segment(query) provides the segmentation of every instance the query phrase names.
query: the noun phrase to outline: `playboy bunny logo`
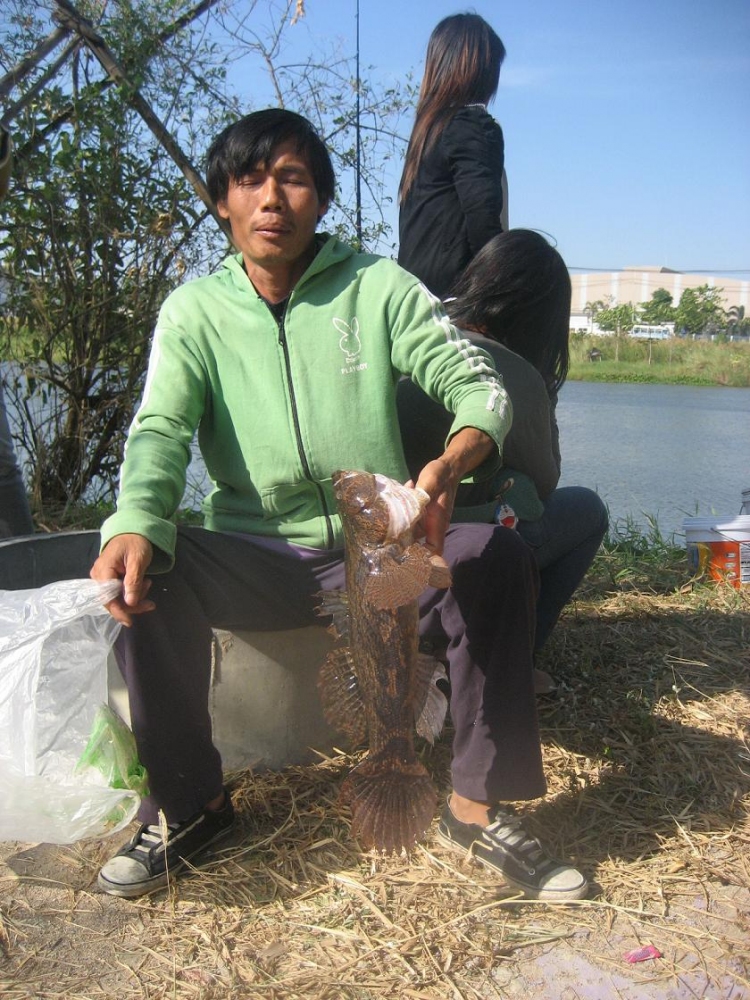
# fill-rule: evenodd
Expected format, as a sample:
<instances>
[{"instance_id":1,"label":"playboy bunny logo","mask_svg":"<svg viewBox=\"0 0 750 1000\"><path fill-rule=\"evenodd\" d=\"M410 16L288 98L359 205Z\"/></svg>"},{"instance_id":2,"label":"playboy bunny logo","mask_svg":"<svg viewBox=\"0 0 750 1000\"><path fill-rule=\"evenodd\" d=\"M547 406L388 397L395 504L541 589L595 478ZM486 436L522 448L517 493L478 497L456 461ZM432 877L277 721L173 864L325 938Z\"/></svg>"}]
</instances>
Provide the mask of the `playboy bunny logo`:
<instances>
[{"instance_id":1,"label":"playboy bunny logo","mask_svg":"<svg viewBox=\"0 0 750 1000\"><path fill-rule=\"evenodd\" d=\"M368 364L358 362L362 347L359 332L359 323L357 318L353 317L350 323L337 318L332 319L335 328L341 335L339 346L345 357L346 366L341 369L342 374L349 374L366 368Z\"/></svg>"},{"instance_id":2,"label":"playboy bunny logo","mask_svg":"<svg viewBox=\"0 0 750 1000\"><path fill-rule=\"evenodd\" d=\"M358 320L355 316L349 324L343 320L336 318L333 319L333 323L338 332L342 334L339 344L348 364L355 363L361 350L361 344L359 336L359 325Z\"/></svg>"}]
</instances>

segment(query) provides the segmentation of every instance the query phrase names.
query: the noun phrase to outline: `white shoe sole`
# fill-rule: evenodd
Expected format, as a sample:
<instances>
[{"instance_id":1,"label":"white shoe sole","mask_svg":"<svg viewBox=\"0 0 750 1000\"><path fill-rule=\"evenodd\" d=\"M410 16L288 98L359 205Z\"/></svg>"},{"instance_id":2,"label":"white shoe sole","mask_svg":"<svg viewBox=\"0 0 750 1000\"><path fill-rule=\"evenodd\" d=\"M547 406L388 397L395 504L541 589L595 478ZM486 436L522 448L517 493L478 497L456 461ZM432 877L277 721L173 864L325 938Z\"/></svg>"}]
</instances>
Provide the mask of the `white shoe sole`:
<instances>
[{"instance_id":1,"label":"white shoe sole","mask_svg":"<svg viewBox=\"0 0 750 1000\"><path fill-rule=\"evenodd\" d=\"M134 898L154 892L166 886L172 877L176 877L186 866L191 859L201 854L232 831L235 826L231 825L220 831L210 840L187 858L181 859L165 872L139 882L121 883L111 881L104 876L103 869L99 873L97 880L98 887L107 894L125 898Z\"/></svg>"},{"instance_id":2,"label":"white shoe sole","mask_svg":"<svg viewBox=\"0 0 750 1000\"><path fill-rule=\"evenodd\" d=\"M589 889L589 883L584 878L581 885L568 889L556 890L526 886L506 875L503 871L476 852L463 846L444 834L438 829L436 837L439 843L455 852L468 856L474 859L485 868L502 878L507 885L523 894L525 898L551 902L557 902L561 903L583 899L587 896Z\"/></svg>"}]
</instances>

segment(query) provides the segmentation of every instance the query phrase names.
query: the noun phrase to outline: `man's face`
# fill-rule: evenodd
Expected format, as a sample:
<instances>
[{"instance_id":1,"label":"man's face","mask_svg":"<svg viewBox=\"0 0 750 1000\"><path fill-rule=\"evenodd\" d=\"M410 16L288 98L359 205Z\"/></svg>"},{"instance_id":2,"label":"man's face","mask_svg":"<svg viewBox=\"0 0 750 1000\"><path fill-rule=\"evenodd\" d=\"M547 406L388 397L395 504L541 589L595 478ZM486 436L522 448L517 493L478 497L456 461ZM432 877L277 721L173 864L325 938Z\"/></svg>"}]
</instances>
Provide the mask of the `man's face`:
<instances>
[{"instance_id":1,"label":"man's face","mask_svg":"<svg viewBox=\"0 0 750 1000\"><path fill-rule=\"evenodd\" d=\"M320 201L306 158L297 152L293 140L278 145L266 164L262 164L239 180L230 181L226 197L217 204L218 213L230 223L235 244L242 253L250 276L255 269L268 270L289 268L304 257L312 244L317 223L327 210L328 204Z\"/></svg>"}]
</instances>

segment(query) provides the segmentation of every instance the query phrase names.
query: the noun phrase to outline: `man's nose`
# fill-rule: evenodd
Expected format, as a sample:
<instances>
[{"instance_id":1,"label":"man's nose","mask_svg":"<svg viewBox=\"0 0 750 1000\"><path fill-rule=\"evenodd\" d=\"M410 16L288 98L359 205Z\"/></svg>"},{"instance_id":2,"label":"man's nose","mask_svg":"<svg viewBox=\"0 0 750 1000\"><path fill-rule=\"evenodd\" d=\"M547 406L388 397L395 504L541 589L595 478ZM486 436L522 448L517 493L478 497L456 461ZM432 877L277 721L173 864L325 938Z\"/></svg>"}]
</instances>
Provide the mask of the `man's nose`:
<instances>
[{"instance_id":1,"label":"man's nose","mask_svg":"<svg viewBox=\"0 0 750 1000\"><path fill-rule=\"evenodd\" d=\"M276 209L282 206L283 200L283 191L282 186L273 175L267 175L261 191L261 204L264 209Z\"/></svg>"}]
</instances>

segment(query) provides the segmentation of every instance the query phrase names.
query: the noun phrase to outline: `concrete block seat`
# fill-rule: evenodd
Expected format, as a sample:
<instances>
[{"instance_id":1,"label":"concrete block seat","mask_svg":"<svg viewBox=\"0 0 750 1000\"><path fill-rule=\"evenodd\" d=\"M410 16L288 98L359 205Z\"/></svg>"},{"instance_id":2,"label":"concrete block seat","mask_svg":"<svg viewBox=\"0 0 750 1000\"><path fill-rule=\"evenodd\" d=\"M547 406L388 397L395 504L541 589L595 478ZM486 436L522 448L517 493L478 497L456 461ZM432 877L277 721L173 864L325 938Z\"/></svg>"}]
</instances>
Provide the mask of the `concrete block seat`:
<instances>
[{"instance_id":1,"label":"concrete block seat","mask_svg":"<svg viewBox=\"0 0 750 1000\"><path fill-rule=\"evenodd\" d=\"M215 741L227 769L251 766L257 770L279 769L287 765L306 763L316 758L313 750L331 751L337 736L324 720L316 684L318 671L333 640L322 626L278 632L215 632L215 656L209 705ZM99 531L80 531L18 537L0 541L0 590L20 590L37 588L58 580L87 578L99 548ZM109 657L109 704L128 721L127 692L113 655Z\"/></svg>"}]
</instances>

